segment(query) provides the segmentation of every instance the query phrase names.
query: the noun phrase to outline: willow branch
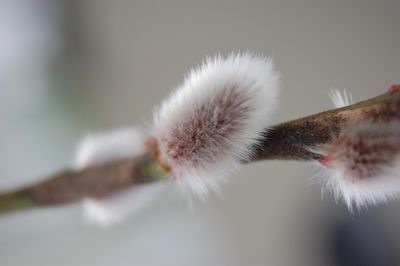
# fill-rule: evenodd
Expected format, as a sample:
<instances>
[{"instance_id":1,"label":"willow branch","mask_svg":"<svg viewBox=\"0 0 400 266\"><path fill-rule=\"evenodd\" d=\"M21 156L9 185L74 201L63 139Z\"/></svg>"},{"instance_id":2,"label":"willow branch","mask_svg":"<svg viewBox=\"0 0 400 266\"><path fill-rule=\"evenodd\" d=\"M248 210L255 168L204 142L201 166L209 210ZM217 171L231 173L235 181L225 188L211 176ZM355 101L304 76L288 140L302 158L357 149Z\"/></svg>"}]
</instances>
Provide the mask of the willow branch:
<instances>
[{"instance_id":1,"label":"willow branch","mask_svg":"<svg viewBox=\"0 0 400 266\"><path fill-rule=\"evenodd\" d=\"M255 147L257 151L254 160L269 160L273 159L286 160L295 160L306 161L319 159L320 155L312 152L309 148L315 147L322 144L329 144L334 137L348 124L360 121L370 120L383 122L395 119L400 119L400 85L391 87L388 92L379 96L348 106L341 108L334 109L277 125L266 131L261 146Z\"/></svg>"},{"instance_id":2,"label":"willow branch","mask_svg":"<svg viewBox=\"0 0 400 266\"><path fill-rule=\"evenodd\" d=\"M54 175L36 184L0 195L0 214L13 212L43 206L55 206L75 202L87 197L92 198L102 198L121 190L138 185L158 180L163 177L166 173L156 164L153 153L149 153L142 156L124 160L118 161L104 165L92 166L79 171L68 170Z\"/></svg>"},{"instance_id":3,"label":"willow branch","mask_svg":"<svg viewBox=\"0 0 400 266\"><path fill-rule=\"evenodd\" d=\"M78 171L69 170L55 175L46 179L42 182L14 191L0 195L0 214L38 207L47 206L55 206L75 202L85 197L100 198L114 193L126 188L162 179L167 174L167 170L158 162L158 153L153 151L142 156L98 166L94 166ZM265 131L265 137L260 146L255 147L256 154L253 160L269 160L273 159L306 161L319 159L320 155L312 152L308 148L331 142L332 138L338 134L342 128L351 123L366 120L388 121L394 119L400 119L400 86L393 86L387 93L365 101L342 108L334 109L277 125Z\"/></svg>"}]
</instances>

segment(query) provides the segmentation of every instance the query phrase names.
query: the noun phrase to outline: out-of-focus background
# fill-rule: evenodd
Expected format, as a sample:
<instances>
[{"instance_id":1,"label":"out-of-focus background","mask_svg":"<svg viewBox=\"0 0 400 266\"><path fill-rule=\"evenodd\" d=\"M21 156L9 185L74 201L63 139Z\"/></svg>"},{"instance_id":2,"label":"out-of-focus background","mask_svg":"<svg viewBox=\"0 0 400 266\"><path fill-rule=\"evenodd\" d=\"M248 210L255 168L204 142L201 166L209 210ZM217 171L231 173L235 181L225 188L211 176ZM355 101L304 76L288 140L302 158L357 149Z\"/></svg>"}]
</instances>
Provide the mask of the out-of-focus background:
<instances>
[{"instance_id":1,"label":"out-of-focus background","mask_svg":"<svg viewBox=\"0 0 400 266\"><path fill-rule=\"evenodd\" d=\"M1 0L0 5L0 186L2 190L34 181L69 165L72 160L76 143L87 132L110 130L119 127L149 123L153 109L182 79L184 74L206 56L218 53L227 54L233 51L252 51L273 57L283 76L282 104L276 116L275 123L332 108L327 94L331 88L346 88L351 90L355 99L366 99L383 92L393 83L400 82L400 1L322 1L318 0L292 1L227 1L205 0L200 1L48 0ZM0 218L0 265L131 265L150 266L163 265L202 266L269 265L273 266L370 265L378 266L400 265L400 201L391 202L386 205L352 214L327 193L322 200L319 184L309 186L315 173L306 163L273 161L254 163L245 167L224 191L223 198L213 197L205 204L196 204L192 211L183 198L172 190L151 207L130 218L125 223L106 230L83 224L81 217L81 205L77 204L63 208L42 210Z\"/></svg>"}]
</instances>

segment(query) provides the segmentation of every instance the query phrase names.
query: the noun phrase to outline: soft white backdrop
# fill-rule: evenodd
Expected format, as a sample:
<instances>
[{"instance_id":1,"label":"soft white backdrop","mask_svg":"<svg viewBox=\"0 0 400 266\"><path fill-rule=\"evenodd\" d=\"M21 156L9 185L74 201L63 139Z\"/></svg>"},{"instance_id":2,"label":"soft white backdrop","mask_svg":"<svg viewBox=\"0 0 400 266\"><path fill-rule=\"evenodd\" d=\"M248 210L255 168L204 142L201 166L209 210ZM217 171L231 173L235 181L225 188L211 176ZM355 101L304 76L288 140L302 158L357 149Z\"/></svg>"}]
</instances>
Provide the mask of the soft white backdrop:
<instances>
[{"instance_id":1,"label":"soft white backdrop","mask_svg":"<svg viewBox=\"0 0 400 266\"><path fill-rule=\"evenodd\" d=\"M355 99L365 99L384 92L391 83L400 82L400 15L400 1L312 1L214 1L171 1L77 0L73 1L27 0L5 0L0 3L0 182L2 189L36 179L68 165L72 158L75 144L81 135L90 130L106 130L132 124L147 124L153 109L182 79L185 73L207 55L247 50L272 56L283 75L282 103L275 122L286 120L332 108L327 95L330 88L346 88L351 90ZM213 198L205 205L198 204L192 213L180 196L171 192L151 208L108 231L82 224L79 205L53 210L44 210L0 219L0 265L225 265L276 265L327 265L327 241L333 223L351 219L341 204L336 205L328 194L322 201L318 185L308 186L314 171L306 164L295 162L260 162L246 166L226 189L223 199ZM381 224L400 240L398 201L373 211Z\"/></svg>"}]
</instances>

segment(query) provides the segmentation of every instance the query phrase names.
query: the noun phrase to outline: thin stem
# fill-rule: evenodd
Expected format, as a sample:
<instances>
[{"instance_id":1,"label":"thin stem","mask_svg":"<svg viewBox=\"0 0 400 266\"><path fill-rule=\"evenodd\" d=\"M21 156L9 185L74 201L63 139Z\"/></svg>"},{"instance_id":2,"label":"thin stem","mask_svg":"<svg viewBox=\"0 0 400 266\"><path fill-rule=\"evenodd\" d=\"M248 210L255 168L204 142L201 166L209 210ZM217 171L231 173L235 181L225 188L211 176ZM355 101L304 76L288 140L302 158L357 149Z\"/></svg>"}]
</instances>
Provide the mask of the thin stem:
<instances>
[{"instance_id":1,"label":"thin stem","mask_svg":"<svg viewBox=\"0 0 400 266\"><path fill-rule=\"evenodd\" d=\"M343 108L334 109L302 118L284 123L274 126L270 129L266 130L264 138L261 145L255 148L257 152L253 160L269 160L273 159L288 160L299 160L303 161L314 160L321 158L319 154L312 152L312 149L322 144L327 144L340 132L342 128L351 123L367 120L378 120L382 122L394 119L400 119L400 91L393 91L381 95Z\"/></svg>"},{"instance_id":2,"label":"thin stem","mask_svg":"<svg viewBox=\"0 0 400 266\"><path fill-rule=\"evenodd\" d=\"M102 198L128 187L159 180L167 174L158 166L151 154L146 154L142 156L103 165L89 167L80 171L76 171L68 170L55 175L43 181L21 189L0 195L0 214L13 212L29 208L41 206L53 206L75 202L87 197L96 198Z\"/></svg>"},{"instance_id":3,"label":"thin stem","mask_svg":"<svg viewBox=\"0 0 400 266\"><path fill-rule=\"evenodd\" d=\"M10 213L12 212L35 208L35 207L39 206L39 204L33 200L33 199L26 195L22 194L18 192L10 192L12 193L8 193L0 195L0 214L3 213Z\"/></svg>"}]
</instances>

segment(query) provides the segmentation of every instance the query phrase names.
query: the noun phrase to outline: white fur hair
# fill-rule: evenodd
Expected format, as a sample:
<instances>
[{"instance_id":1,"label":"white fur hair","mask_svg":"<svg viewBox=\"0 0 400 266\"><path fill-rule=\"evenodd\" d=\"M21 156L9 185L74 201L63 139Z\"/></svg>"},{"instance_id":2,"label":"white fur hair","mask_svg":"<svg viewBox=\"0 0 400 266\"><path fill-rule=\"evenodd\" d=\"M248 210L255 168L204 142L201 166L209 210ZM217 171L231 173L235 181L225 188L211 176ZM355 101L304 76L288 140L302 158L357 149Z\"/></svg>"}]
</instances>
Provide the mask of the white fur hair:
<instances>
[{"instance_id":1,"label":"white fur hair","mask_svg":"<svg viewBox=\"0 0 400 266\"><path fill-rule=\"evenodd\" d=\"M349 92L345 89L341 91L338 89L331 89L329 96L335 108L340 108L348 106L352 104L353 104L353 98L351 92Z\"/></svg>"},{"instance_id":2,"label":"white fur hair","mask_svg":"<svg viewBox=\"0 0 400 266\"><path fill-rule=\"evenodd\" d=\"M88 198L84 199L82 207L83 209L83 218L85 222L91 225L96 225L107 228L124 222L129 216L137 214L153 205L160 197L166 189L167 185L165 182L151 182L153 183L144 184L126 189L108 197L99 199Z\"/></svg>"},{"instance_id":3,"label":"white fur hair","mask_svg":"<svg viewBox=\"0 0 400 266\"><path fill-rule=\"evenodd\" d=\"M221 184L226 183L226 177L252 156L253 148L259 141L263 132L270 126L272 114L277 107L280 90L280 75L275 69L271 59L247 53L229 56L225 58L218 56L208 59L200 66L192 70L178 89L165 101L155 115L154 122L154 134L158 140L163 157L172 167L172 176L185 191L189 191L204 200L210 191L219 192Z\"/></svg>"},{"instance_id":4,"label":"white fur hair","mask_svg":"<svg viewBox=\"0 0 400 266\"><path fill-rule=\"evenodd\" d=\"M144 130L138 127L117 129L111 132L92 134L86 137L81 141L77 148L75 161L73 165L74 169L81 170L89 166L99 165L140 155L146 152L145 142L147 138L147 134L145 134ZM83 201L83 217L85 222L92 224L108 227L122 222L128 216L138 212L150 206L162 193L162 189L164 185L160 181L155 183L138 186L120 191L112 195L98 199L88 198Z\"/></svg>"},{"instance_id":5,"label":"white fur hair","mask_svg":"<svg viewBox=\"0 0 400 266\"><path fill-rule=\"evenodd\" d=\"M384 123L380 123L370 121L351 125L342 131L332 144L321 148L321 153L324 157L322 160L322 179L327 188L333 191L336 197L342 196L350 209L355 205L358 208L380 203L399 196L400 194L400 122L396 121Z\"/></svg>"},{"instance_id":6,"label":"white fur hair","mask_svg":"<svg viewBox=\"0 0 400 266\"><path fill-rule=\"evenodd\" d=\"M82 139L77 148L73 165L74 169L79 170L88 167L88 166L99 165L106 163L139 155L145 152L145 140L147 136L144 131L144 130L138 127L133 127L129 128L124 128L104 133L91 134Z\"/></svg>"}]
</instances>

